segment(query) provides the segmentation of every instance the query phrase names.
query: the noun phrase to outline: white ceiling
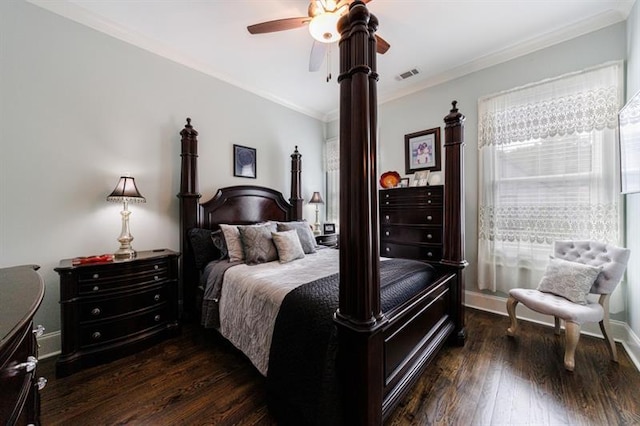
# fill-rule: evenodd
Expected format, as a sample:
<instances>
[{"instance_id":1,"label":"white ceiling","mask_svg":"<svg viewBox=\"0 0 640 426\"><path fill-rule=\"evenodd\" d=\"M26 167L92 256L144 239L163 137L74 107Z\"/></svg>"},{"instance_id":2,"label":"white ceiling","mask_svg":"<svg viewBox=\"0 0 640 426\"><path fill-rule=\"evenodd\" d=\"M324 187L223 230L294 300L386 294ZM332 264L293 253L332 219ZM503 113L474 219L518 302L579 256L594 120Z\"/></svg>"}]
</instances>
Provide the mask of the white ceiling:
<instances>
[{"instance_id":1,"label":"white ceiling","mask_svg":"<svg viewBox=\"0 0 640 426\"><path fill-rule=\"evenodd\" d=\"M307 71L312 39L306 27L275 33L252 35L245 29L249 25L270 20L307 15L308 0L27 0L32 3L255 93L321 120L337 118L339 88L337 84L338 64L337 44L332 45L330 58L315 74ZM378 56L378 99L383 102L627 19L635 0L374 0L367 5L380 21L379 34L392 45L387 54ZM397 79L398 74L414 68L419 69L419 74L403 81ZM326 83L328 62L333 79Z\"/></svg>"}]
</instances>

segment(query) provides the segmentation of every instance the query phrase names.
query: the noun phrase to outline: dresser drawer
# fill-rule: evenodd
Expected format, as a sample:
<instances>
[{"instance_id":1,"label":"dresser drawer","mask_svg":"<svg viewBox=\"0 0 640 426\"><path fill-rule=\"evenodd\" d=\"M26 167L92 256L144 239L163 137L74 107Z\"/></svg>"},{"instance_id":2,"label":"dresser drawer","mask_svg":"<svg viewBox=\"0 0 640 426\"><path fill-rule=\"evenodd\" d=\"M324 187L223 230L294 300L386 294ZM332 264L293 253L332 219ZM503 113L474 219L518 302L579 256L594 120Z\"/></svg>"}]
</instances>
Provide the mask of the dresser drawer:
<instances>
[{"instance_id":1,"label":"dresser drawer","mask_svg":"<svg viewBox=\"0 0 640 426\"><path fill-rule=\"evenodd\" d=\"M417 243L440 244L442 243L442 230L440 226L436 226L430 227L417 225L411 226L394 226L390 225L388 226L382 225L380 238L381 242L390 242L397 241L409 243Z\"/></svg>"},{"instance_id":2,"label":"dresser drawer","mask_svg":"<svg viewBox=\"0 0 640 426\"><path fill-rule=\"evenodd\" d=\"M8 351L0 356L0 420L7 421L9 425L17 422L22 413L26 413L25 407L30 393L32 389L35 370L29 371L25 368L19 366L27 361L29 356L35 356L31 339L33 339L32 324L30 323L14 336L17 338L7 344Z\"/></svg>"},{"instance_id":3,"label":"dresser drawer","mask_svg":"<svg viewBox=\"0 0 640 426\"><path fill-rule=\"evenodd\" d=\"M106 343L130 336L130 335L147 331L155 327L164 327L169 316L166 304L163 304L151 310L144 312L118 320L80 324L80 346L85 347L96 345L102 346Z\"/></svg>"},{"instance_id":4,"label":"dresser drawer","mask_svg":"<svg viewBox=\"0 0 640 426\"><path fill-rule=\"evenodd\" d=\"M115 297L92 298L93 300L82 301L79 305L80 315L79 319L81 323L92 321L107 319L120 315L131 313L146 308L152 307L166 303L169 298L169 289L167 284L135 293L128 293Z\"/></svg>"},{"instance_id":5,"label":"dresser drawer","mask_svg":"<svg viewBox=\"0 0 640 426\"><path fill-rule=\"evenodd\" d=\"M434 208L409 209L381 208L380 221L381 225L396 224L410 224L433 225L441 225L443 222L443 214L441 208L434 207Z\"/></svg>"},{"instance_id":6,"label":"dresser drawer","mask_svg":"<svg viewBox=\"0 0 640 426\"><path fill-rule=\"evenodd\" d=\"M435 186L431 187L414 187L398 189L393 189L380 191L379 202L381 207L390 206L425 206L434 205L441 206L443 203L443 195L442 186Z\"/></svg>"},{"instance_id":7,"label":"dresser drawer","mask_svg":"<svg viewBox=\"0 0 640 426\"><path fill-rule=\"evenodd\" d=\"M145 286L163 282L168 279L168 270L167 263L163 261L147 262L136 264L128 264L126 268L119 267L113 268L104 268L87 272L80 273L78 279L78 290L80 295L93 294L99 294L103 292L115 291L125 287L130 288L138 286Z\"/></svg>"},{"instance_id":8,"label":"dresser drawer","mask_svg":"<svg viewBox=\"0 0 640 426\"><path fill-rule=\"evenodd\" d=\"M396 258L403 258L424 260L433 261L439 261L442 257L442 245L436 245L432 246L424 245L418 245L400 244L385 242L381 242L381 256Z\"/></svg>"}]
</instances>

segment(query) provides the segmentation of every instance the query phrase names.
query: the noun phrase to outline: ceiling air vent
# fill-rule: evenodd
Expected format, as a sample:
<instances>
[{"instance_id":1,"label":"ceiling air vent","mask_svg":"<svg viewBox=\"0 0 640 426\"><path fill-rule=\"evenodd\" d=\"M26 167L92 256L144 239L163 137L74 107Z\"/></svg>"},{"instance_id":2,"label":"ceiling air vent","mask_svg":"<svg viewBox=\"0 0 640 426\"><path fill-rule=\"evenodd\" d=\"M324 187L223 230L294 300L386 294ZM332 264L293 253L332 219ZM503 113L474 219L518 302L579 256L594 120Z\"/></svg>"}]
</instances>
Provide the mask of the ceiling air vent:
<instances>
[{"instance_id":1,"label":"ceiling air vent","mask_svg":"<svg viewBox=\"0 0 640 426\"><path fill-rule=\"evenodd\" d=\"M419 73L419 71L415 68L408 71L404 72L400 74L395 78L398 80L404 80L413 76Z\"/></svg>"}]
</instances>

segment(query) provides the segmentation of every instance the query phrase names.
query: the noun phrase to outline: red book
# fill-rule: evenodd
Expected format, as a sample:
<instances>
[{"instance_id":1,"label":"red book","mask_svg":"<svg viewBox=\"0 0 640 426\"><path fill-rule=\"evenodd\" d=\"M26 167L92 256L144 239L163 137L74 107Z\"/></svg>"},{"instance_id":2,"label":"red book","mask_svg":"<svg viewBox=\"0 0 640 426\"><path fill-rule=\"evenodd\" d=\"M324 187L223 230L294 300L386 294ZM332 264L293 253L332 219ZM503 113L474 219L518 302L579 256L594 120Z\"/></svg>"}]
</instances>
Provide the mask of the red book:
<instances>
[{"instance_id":1,"label":"red book","mask_svg":"<svg viewBox=\"0 0 640 426\"><path fill-rule=\"evenodd\" d=\"M83 257L77 257L72 259L72 265L78 265L109 262L113 261L113 254L101 254L103 255L98 255Z\"/></svg>"}]
</instances>

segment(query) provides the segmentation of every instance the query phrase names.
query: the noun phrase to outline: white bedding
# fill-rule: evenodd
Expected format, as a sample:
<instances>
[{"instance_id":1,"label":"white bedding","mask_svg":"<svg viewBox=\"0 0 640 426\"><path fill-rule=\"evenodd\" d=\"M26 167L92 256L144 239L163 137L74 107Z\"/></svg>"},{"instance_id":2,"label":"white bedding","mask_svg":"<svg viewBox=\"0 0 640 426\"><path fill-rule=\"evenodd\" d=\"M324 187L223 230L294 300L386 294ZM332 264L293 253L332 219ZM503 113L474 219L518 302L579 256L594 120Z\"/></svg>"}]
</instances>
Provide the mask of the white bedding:
<instances>
[{"instance_id":1,"label":"white bedding","mask_svg":"<svg viewBox=\"0 0 640 426\"><path fill-rule=\"evenodd\" d=\"M281 304L287 293L299 286L339 272L339 251L334 249L319 249L316 253L308 254L303 258L286 264L281 264L277 261L255 265L243 264L231 267L226 271L221 291L219 305L221 334L248 357L261 374L267 375L269 354L274 325Z\"/></svg>"}]
</instances>

